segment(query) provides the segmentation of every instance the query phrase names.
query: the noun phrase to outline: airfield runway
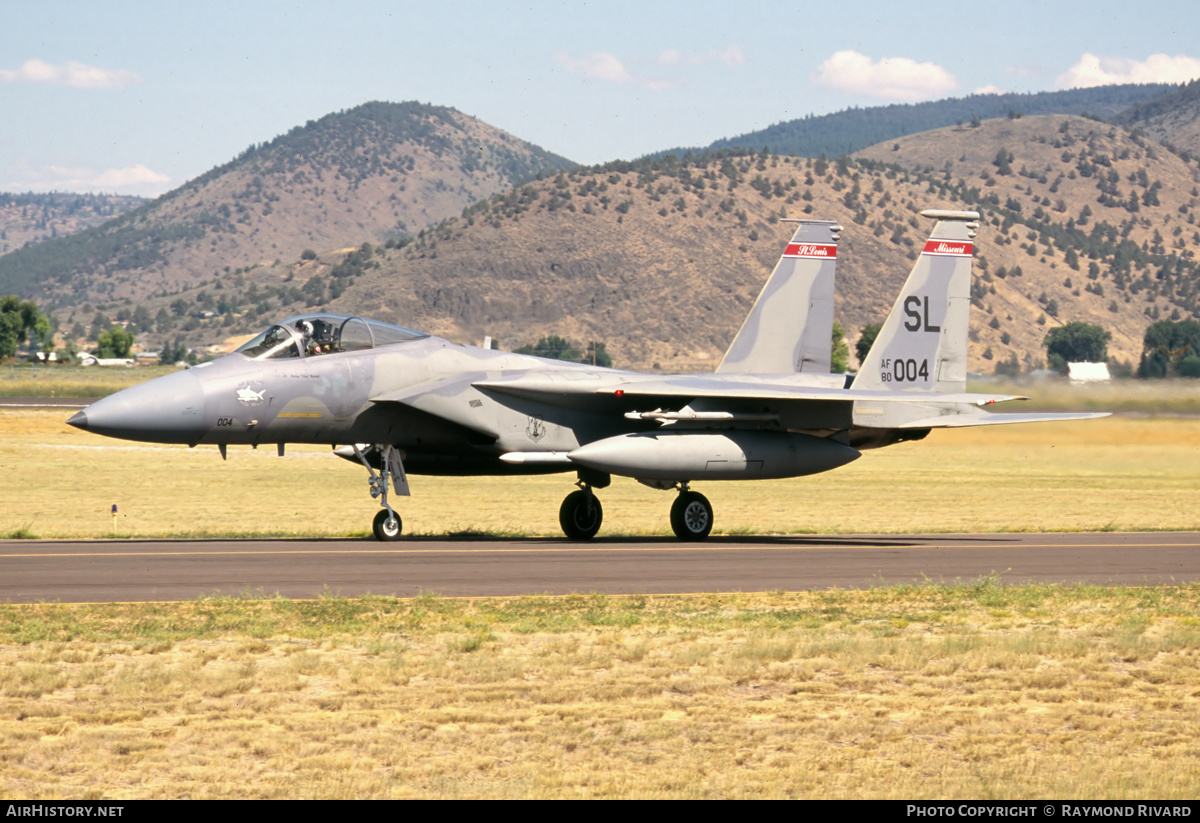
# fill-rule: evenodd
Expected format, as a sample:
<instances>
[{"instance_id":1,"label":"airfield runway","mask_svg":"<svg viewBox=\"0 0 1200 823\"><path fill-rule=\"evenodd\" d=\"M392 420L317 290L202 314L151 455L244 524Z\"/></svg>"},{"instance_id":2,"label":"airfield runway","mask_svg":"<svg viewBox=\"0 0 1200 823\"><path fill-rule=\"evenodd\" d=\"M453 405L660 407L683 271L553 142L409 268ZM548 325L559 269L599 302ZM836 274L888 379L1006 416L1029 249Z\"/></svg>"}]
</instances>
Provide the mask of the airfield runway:
<instances>
[{"instance_id":1,"label":"airfield runway","mask_svg":"<svg viewBox=\"0 0 1200 823\"><path fill-rule=\"evenodd\" d=\"M310 598L324 594L413 596L426 591L452 597L584 593L687 593L871 587L903 583L969 581L992 574L1001 582L1147 585L1200 582L1200 533L1138 533L715 537L701 544L682 544L670 538L621 538L580 543L536 539L462 540L415 539L386 544L370 540L242 540L0 541L0 603L166 601L189 600L204 595L244 595Z\"/></svg>"}]
</instances>

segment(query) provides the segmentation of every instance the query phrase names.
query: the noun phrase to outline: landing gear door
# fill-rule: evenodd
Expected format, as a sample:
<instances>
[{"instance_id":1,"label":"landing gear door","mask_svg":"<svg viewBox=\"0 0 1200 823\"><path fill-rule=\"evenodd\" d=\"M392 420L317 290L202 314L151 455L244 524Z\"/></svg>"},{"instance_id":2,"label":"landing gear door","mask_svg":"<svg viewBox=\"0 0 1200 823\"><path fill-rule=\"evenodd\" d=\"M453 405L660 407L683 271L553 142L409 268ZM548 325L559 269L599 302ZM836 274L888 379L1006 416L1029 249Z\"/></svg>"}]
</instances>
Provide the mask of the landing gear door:
<instances>
[{"instance_id":1,"label":"landing gear door","mask_svg":"<svg viewBox=\"0 0 1200 823\"><path fill-rule=\"evenodd\" d=\"M393 446L388 446L385 452L384 467L391 475L394 493L403 496L410 496L409 487L400 452Z\"/></svg>"}]
</instances>

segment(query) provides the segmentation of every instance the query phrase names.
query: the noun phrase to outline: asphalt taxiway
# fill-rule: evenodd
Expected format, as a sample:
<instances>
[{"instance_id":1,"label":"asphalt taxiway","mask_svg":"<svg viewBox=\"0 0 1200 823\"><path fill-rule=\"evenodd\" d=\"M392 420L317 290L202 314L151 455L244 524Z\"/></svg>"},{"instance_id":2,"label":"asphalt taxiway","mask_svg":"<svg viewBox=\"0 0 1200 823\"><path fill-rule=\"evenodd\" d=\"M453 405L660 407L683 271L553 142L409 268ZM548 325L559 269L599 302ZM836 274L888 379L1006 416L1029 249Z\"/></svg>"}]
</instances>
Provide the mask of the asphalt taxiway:
<instances>
[{"instance_id":1,"label":"asphalt taxiway","mask_svg":"<svg viewBox=\"0 0 1200 823\"><path fill-rule=\"evenodd\" d=\"M668 538L615 538L576 543L547 539L444 540L412 539L385 544L372 540L236 540L0 541L0 603L174 601L209 595L245 595L308 598L325 594L413 596L425 592L461 596L591 593L668 593L754 591L870 587L914 582L967 582L993 574L998 581L1115 585L1154 585L1200 582L1200 532L1158 533L1100 533L715 537L697 545Z\"/></svg>"},{"instance_id":2,"label":"asphalt taxiway","mask_svg":"<svg viewBox=\"0 0 1200 823\"><path fill-rule=\"evenodd\" d=\"M57 398L35 397L9 397L0 399L0 408L22 409L26 408L43 409L81 409L94 402L96 398L79 398L63 397Z\"/></svg>"}]
</instances>

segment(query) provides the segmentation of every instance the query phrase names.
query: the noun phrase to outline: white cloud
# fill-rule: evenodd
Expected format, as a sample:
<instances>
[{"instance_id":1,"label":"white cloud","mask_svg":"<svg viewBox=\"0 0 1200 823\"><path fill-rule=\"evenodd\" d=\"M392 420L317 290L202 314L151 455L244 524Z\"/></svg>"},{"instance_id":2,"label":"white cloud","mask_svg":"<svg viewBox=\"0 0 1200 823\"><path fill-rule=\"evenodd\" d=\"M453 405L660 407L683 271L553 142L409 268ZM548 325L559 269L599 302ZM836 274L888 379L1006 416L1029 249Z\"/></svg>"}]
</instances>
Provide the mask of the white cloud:
<instances>
[{"instance_id":1,"label":"white cloud","mask_svg":"<svg viewBox=\"0 0 1200 823\"><path fill-rule=\"evenodd\" d=\"M92 179L92 185L103 189L116 191L138 187L148 184L162 184L170 182L170 178L160 173L156 172L141 164L136 164L119 169L107 169Z\"/></svg>"},{"instance_id":2,"label":"white cloud","mask_svg":"<svg viewBox=\"0 0 1200 823\"><path fill-rule=\"evenodd\" d=\"M714 50L709 53L712 58L728 66L733 66L745 64L745 57L740 47L733 45L721 50Z\"/></svg>"},{"instance_id":3,"label":"white cloud","mask_svg":"<svg viewBox=\"0 0 1200 823\"><path fill-rule=\"evenodd\" d=\"M622 83L632 82L631 76L619 59L611 54L603 52L594 52L581 58L574 58L561 52L558 56L559 61L569 70L576 73L580 73L589 78Z\"/></svg>"},{"instance_id":4,"label":"white cloud","mask_svg":"<svg viewBox=\"0 0 1200 823\"><path fill-rule=\"evenodd\" d=\"M1006 89L991 84L977 88L974 90L973 94L985 95L986 94L992 94L999 95L1008 93Z\"/></svg>"},{"instance_id":5,"label":"white cloud","mask_svg":"<svg viewBox=\"0 0 1200 823\"><path fill-rule=\"evenodd\" d=\"M594 52L579 59L563 53L557 53L557 58L562 65L570 71L592 79L638 86L650 89L660 89L667 88L669 84L658 79L633 75L616 56L606 52Z\"/></svg>"},{"instance_id":6,"label":"white cloud","mask_svg":"<svg viewBox=\"0 0 1200 823\"><path fill-rule=\"evenodd\" d=\"M701 59L694 55L686 55L674 49L666 49L659 55L658 62L664 65L700 65Z\"/></svg>"},{"instance_id":7,"label":"white cloud","mask_svg":"<svg viewBox=\"0 0 1200 823\"><path fill-rule=\"evenodd\" d=\"M131 194L146 196L156 196L169 190L171 181L169 177L140 164L108 169L98 172L92 168L77 166L52 165L39 169L25 161L20 161L8 170L14 179L0 187L8 190L31 191L62 191Z\"/></svg>"},{"instance_id":8,"label":"white cloud","mask_svg":"<svg viewBox=\"0 0 1200 823\"><path fill-rule=\"evenodd\" d=\"M672 84L666 79L639 74L629 70L620 58L610 53L600 51L577 57L560 52L554 53L558 62L569 71L591 79L657 90L670 88ZM742 65L746 59L740 47L735 44L722 48L713 48L702 54L687 54L674 49L666 49L659 54L654 62L663 66L699 66L715 63L730 67Z\"/></svg>"},{"instance_id":9,"label":"white cloud","mask_svg":"<svg viewBox=\"0 0 1200 823\"><path fill-rule=\"evenodd\" d=\"M821 64L810 78L816 87L892 100L913 101L938 97L958 88L958 83L952 74L934 63L920 63L907 58L884 58L876 62L858 52L848 50L838 52Z\"/></svg>"},{"instance_id":10,"label":"white cloud","mask_svg":"<svg viewBox=\"0 0 1200 823\"><path fill-rule=\"evenodd\" d=\"M1103 85L1133 83L1184 83L1200 77L1200 60L1183 55L1170 56L1162 53L1152 55L1143 61L1124 58L1102 57L1085 52L1081 59L1056 81L1056 88L1063 89L1090 87Z\"/></svg>"},{"instance_id":11,"label":"white cloud","mask_svg":"<svg viewBox=\"0 0 1200 823\"><path fill-rule=\"evenodd\" d=\"M73 60L61 65L50 64L38 59L26 60L18 69L0 69L0 80L9 83L38 83L69 86L77 88L115 88L140 83L142 78L134 72L124 69L111 70L87 65Z\"/></svg>"},{"instance_id":12,"label":"white cloud","mask_svg":"<svg viewBox=\"0 0 1200 823\"><path fill-rule=\"evenodd\" d=\"M718 62L730 67L745 64L745 57L740 47L736 45L731 45L723 49L712 49L702 55L696 54L685 54L673 49L664 50L658 57L658 63L665 65L680 65L697 66L713 62Z\"/></svg>"}]
</instances>

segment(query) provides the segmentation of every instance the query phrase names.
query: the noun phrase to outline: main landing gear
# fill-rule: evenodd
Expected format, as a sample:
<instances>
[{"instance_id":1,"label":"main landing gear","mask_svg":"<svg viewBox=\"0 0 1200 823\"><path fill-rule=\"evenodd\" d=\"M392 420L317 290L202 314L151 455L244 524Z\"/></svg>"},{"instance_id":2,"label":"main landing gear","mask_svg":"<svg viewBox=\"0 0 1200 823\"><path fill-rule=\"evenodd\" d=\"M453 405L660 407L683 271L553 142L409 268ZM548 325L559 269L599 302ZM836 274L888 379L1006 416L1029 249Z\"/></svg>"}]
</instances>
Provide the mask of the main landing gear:
<instances>
[{"instance_id":1,"label":"main landing gear","mask_svg":"<svg viewBox=\"0 0 1200 823\"><path fill-rule=\"evenodd\" d=\"M400 537L402 530L402 521L399 515L393 510L388 501L388 486L390 477L395 494L409 496L408 482L403 466L401 453L393 446L376 445L368 449L379 454L380 472L376 472L359 446L354 444L353 449L355 454L367 469L369 474L369 490L372 498L380 498L384 508L375 515L373 522L373 533L376 539L382 541L393 541Z\"/></svg>"},{"instance_id":2,"label":"main landing gear","mask_svg":"<svg viewBox=\"0 0 1200 823\"><path fill-rule=\"evenodd\" d=\"M671 507L670 520L673 531L681 541L702 541L710 534L713 524L713 508L705 496L697 492L688 491L686 482L680 485L680 492Z\"/></svg>"},{"instance_id":3,"label":"main landing gear","mask_svg":"<svg viewBox=\"0 0 1200 823\"><path fill-rule=\"evenodd\" d=\"M594 494L590 485L580 483L581 488L569 494L564 500L560 508L559 519L560 525L565 535L572 540L589 540L598 533L603 520L603 509L599 500Z\"/></svg>"},{"instance_id":4,"label":"main landing gear","mask_svg":"<svg viewBox=\"0 0 1200 823\"><path fill-rule=\"evenodd\" d=\"M603 508L592 488L605 488L609 483L609 477L596 474L585 476L581 471L578 483L580 489L567 495L560 508L559 521L564 534L572 540L589 540L597 534L603 521ZM688 490L688 482L675 483L656 481L641 481L655 488L666 489L678 488L679 493L671 508L670 515L671 527L680 541L702 541L710 534L714 521L712 505L704 495Z\"/></svg>"},{"instance_id":5,"label":"main landing gear","mask_svg":"<svg viewBox=\"0 0 1200 823\"><path fill-rule=\"evenodd\" d=\"M603 507L593 491L594 488L606 488L611 482L611 475L603 472L585 469L579 471L577 484L580 488L566 497L561 505L559 515L560 526L567 537L573 540L589 540L597 534L603 521Z\"/></svg>"}]
</instances>

